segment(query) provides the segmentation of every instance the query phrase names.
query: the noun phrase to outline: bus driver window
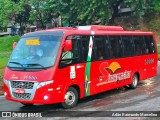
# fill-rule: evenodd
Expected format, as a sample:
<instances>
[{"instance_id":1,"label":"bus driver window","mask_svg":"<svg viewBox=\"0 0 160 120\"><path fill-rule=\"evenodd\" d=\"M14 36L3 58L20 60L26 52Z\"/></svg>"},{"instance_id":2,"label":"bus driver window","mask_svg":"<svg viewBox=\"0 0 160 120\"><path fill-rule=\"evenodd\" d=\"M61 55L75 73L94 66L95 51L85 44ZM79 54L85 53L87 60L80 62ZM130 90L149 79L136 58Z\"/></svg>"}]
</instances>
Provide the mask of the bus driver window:
<instances>
[{"instance_id":1,"label":"bus driver window","mask_svg":"<svg viewBox=\"0 0 160 120\"><path fill-rule=\"evenodd\" d=\"M73 54L72 53L71 51L66 51L64 50L62 54L62 60L68 59L72 59Z\"/></svg>"}]
</instances>

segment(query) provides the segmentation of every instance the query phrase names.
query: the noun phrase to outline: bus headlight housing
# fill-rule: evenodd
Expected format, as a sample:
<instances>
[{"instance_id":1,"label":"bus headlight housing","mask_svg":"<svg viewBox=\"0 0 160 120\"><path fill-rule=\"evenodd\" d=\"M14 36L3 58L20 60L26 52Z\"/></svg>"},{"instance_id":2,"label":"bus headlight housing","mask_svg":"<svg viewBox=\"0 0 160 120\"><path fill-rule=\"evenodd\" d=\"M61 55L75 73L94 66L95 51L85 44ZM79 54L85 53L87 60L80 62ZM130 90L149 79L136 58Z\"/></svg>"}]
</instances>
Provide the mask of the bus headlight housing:
<instances>
[{"instance_id":1,"label":"bus headlight housing","mask_svg":"<svg viewBox=\"0 0 160 120\"><path fill-rule=\"evenodd\" d=\"M4 83L8 86L9 86L9 80L7 80L3 79Z\"/></svg>"},{"instance_id":2,"label":"bus headlight housing","mask_svg":"<svg viewBox=\"0 0 160 120\"><path fill-rule=\"evenodd\" d=\"M52 84L54 81L52 80L48 81L38 83L37 89L38 89L46 85Z\"/></svg>"}]
</instances>

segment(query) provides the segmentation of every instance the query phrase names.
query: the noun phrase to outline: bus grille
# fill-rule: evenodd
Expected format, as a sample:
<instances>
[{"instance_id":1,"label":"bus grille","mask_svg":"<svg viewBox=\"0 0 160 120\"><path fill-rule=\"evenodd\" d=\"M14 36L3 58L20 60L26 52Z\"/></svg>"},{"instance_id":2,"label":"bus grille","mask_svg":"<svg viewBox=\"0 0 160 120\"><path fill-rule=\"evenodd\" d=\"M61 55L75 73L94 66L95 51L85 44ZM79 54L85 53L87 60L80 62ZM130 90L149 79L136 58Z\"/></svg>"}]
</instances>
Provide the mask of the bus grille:
<instances>
[{"instance_id":1,"label":"bus grille","mask_svg":"<svg viewBox=\"0 0 160 120\"><path fill-rule=\"evenodd\" d=\"M18 99L28 100L31 99L31 93L27 93L19 94L14 92L12 93L15 98Z\"/></svg>"},{"instance_id":2,"label":"bus grille","mask_svg":"<svg viewBox=\"0 0 160 120\"><path fill-rule=\"evenodd\" d=\"M11 81L11 86L12 88L16 88L29 89L33 89L34 83L35 82L31 82L19 81Z\"/></svg>"}]
</instances>

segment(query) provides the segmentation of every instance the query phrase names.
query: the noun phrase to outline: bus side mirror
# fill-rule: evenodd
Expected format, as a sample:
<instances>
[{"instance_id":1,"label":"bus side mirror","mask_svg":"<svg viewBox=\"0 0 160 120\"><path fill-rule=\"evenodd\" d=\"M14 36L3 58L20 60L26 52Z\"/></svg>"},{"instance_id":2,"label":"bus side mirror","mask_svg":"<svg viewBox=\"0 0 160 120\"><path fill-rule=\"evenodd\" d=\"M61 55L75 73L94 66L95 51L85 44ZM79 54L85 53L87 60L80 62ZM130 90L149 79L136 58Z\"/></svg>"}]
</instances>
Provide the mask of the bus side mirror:
<instances>
[{"instance_id":1,"label":"bus side mirror","mask_svg":"<svg viewBox=\"0 0 160 120\"><path fill-rule=\"evenodd\" d=\"M72 50L72 40L67 40L65 41L65 45L64 49L65 51L69 51Z\"/></svg>"},{"instance_id":2,"label":"bus side mirror","mask_svg":"<svg viewBox=\"0 0 160 120\"><path fill-rule=\"evenodd\" d=\"M17 42L14 42L12 46L13 50L16 46L17 44Z\"/></svg>"}]
</instances>

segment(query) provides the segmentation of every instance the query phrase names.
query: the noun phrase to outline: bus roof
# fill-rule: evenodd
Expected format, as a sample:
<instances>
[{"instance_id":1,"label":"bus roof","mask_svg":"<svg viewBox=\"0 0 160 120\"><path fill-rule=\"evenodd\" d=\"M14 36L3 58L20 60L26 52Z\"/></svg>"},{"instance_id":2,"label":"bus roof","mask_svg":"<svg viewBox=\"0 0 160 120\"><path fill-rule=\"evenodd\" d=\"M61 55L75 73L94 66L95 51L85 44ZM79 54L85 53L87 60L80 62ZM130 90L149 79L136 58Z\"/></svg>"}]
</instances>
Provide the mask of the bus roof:
<instances>
[{"instance_id":1,"label":"bus roof","mask_svg":"<svg viewBox=\"0 0 160 120\"><path fill-rule=\"evenodd\" d=\"M100 32L104 33L102 32L115 33L130 33L128 34L135 33L133 34L138 33L145 33L154 34L151 32L147 32L139 30L129 31L124 30L124 28L120 26L111 26L97 25L90 25L86 26L78 26L74 28L72 27L60 27L49 29L48 31L62 30L69 31L73 31L71 32L75 31L79 32L78 31L80 32L85 31L83 32L90 31Z\"/></svg>"},{"instance_id":2,"label":"bus roof","mask_svg":"<svg viewBox=\"0 0 160 120\"><path fill-rule=\"evenodd\" d=\"M124 31L124 29L120 26L110 26L96 25L90 25L86 26L78 26L74 28L72 27L59 27L51 29L48 30L54 30L58 29L65 30L88 30L97 31L95 30L102 31Z\"/></svg>"},{"instance_id":3,"label":"bus roof","mask_svg":"<svg viewBox=\"0 0 160 120\"><path fill-rule=\"evenodd\" d=\"M91 33L91 31L95 31L95 34L105 34L107 33L109 35L113 34L114 35L153 35L153 32L146 32L138 30L132 31L126 31L120 26L111 26L95 25L89 25L87 26L78 26L74 28L75 27L59 27L46 30L44 30L28 33L26 34L27 36L44 34L55 33L55 32L59 34L56 35L60 34L58 35L62 35L62 33L64 34L66 32L73 34L84 34Z\"/></svg>"}]
</instances>

